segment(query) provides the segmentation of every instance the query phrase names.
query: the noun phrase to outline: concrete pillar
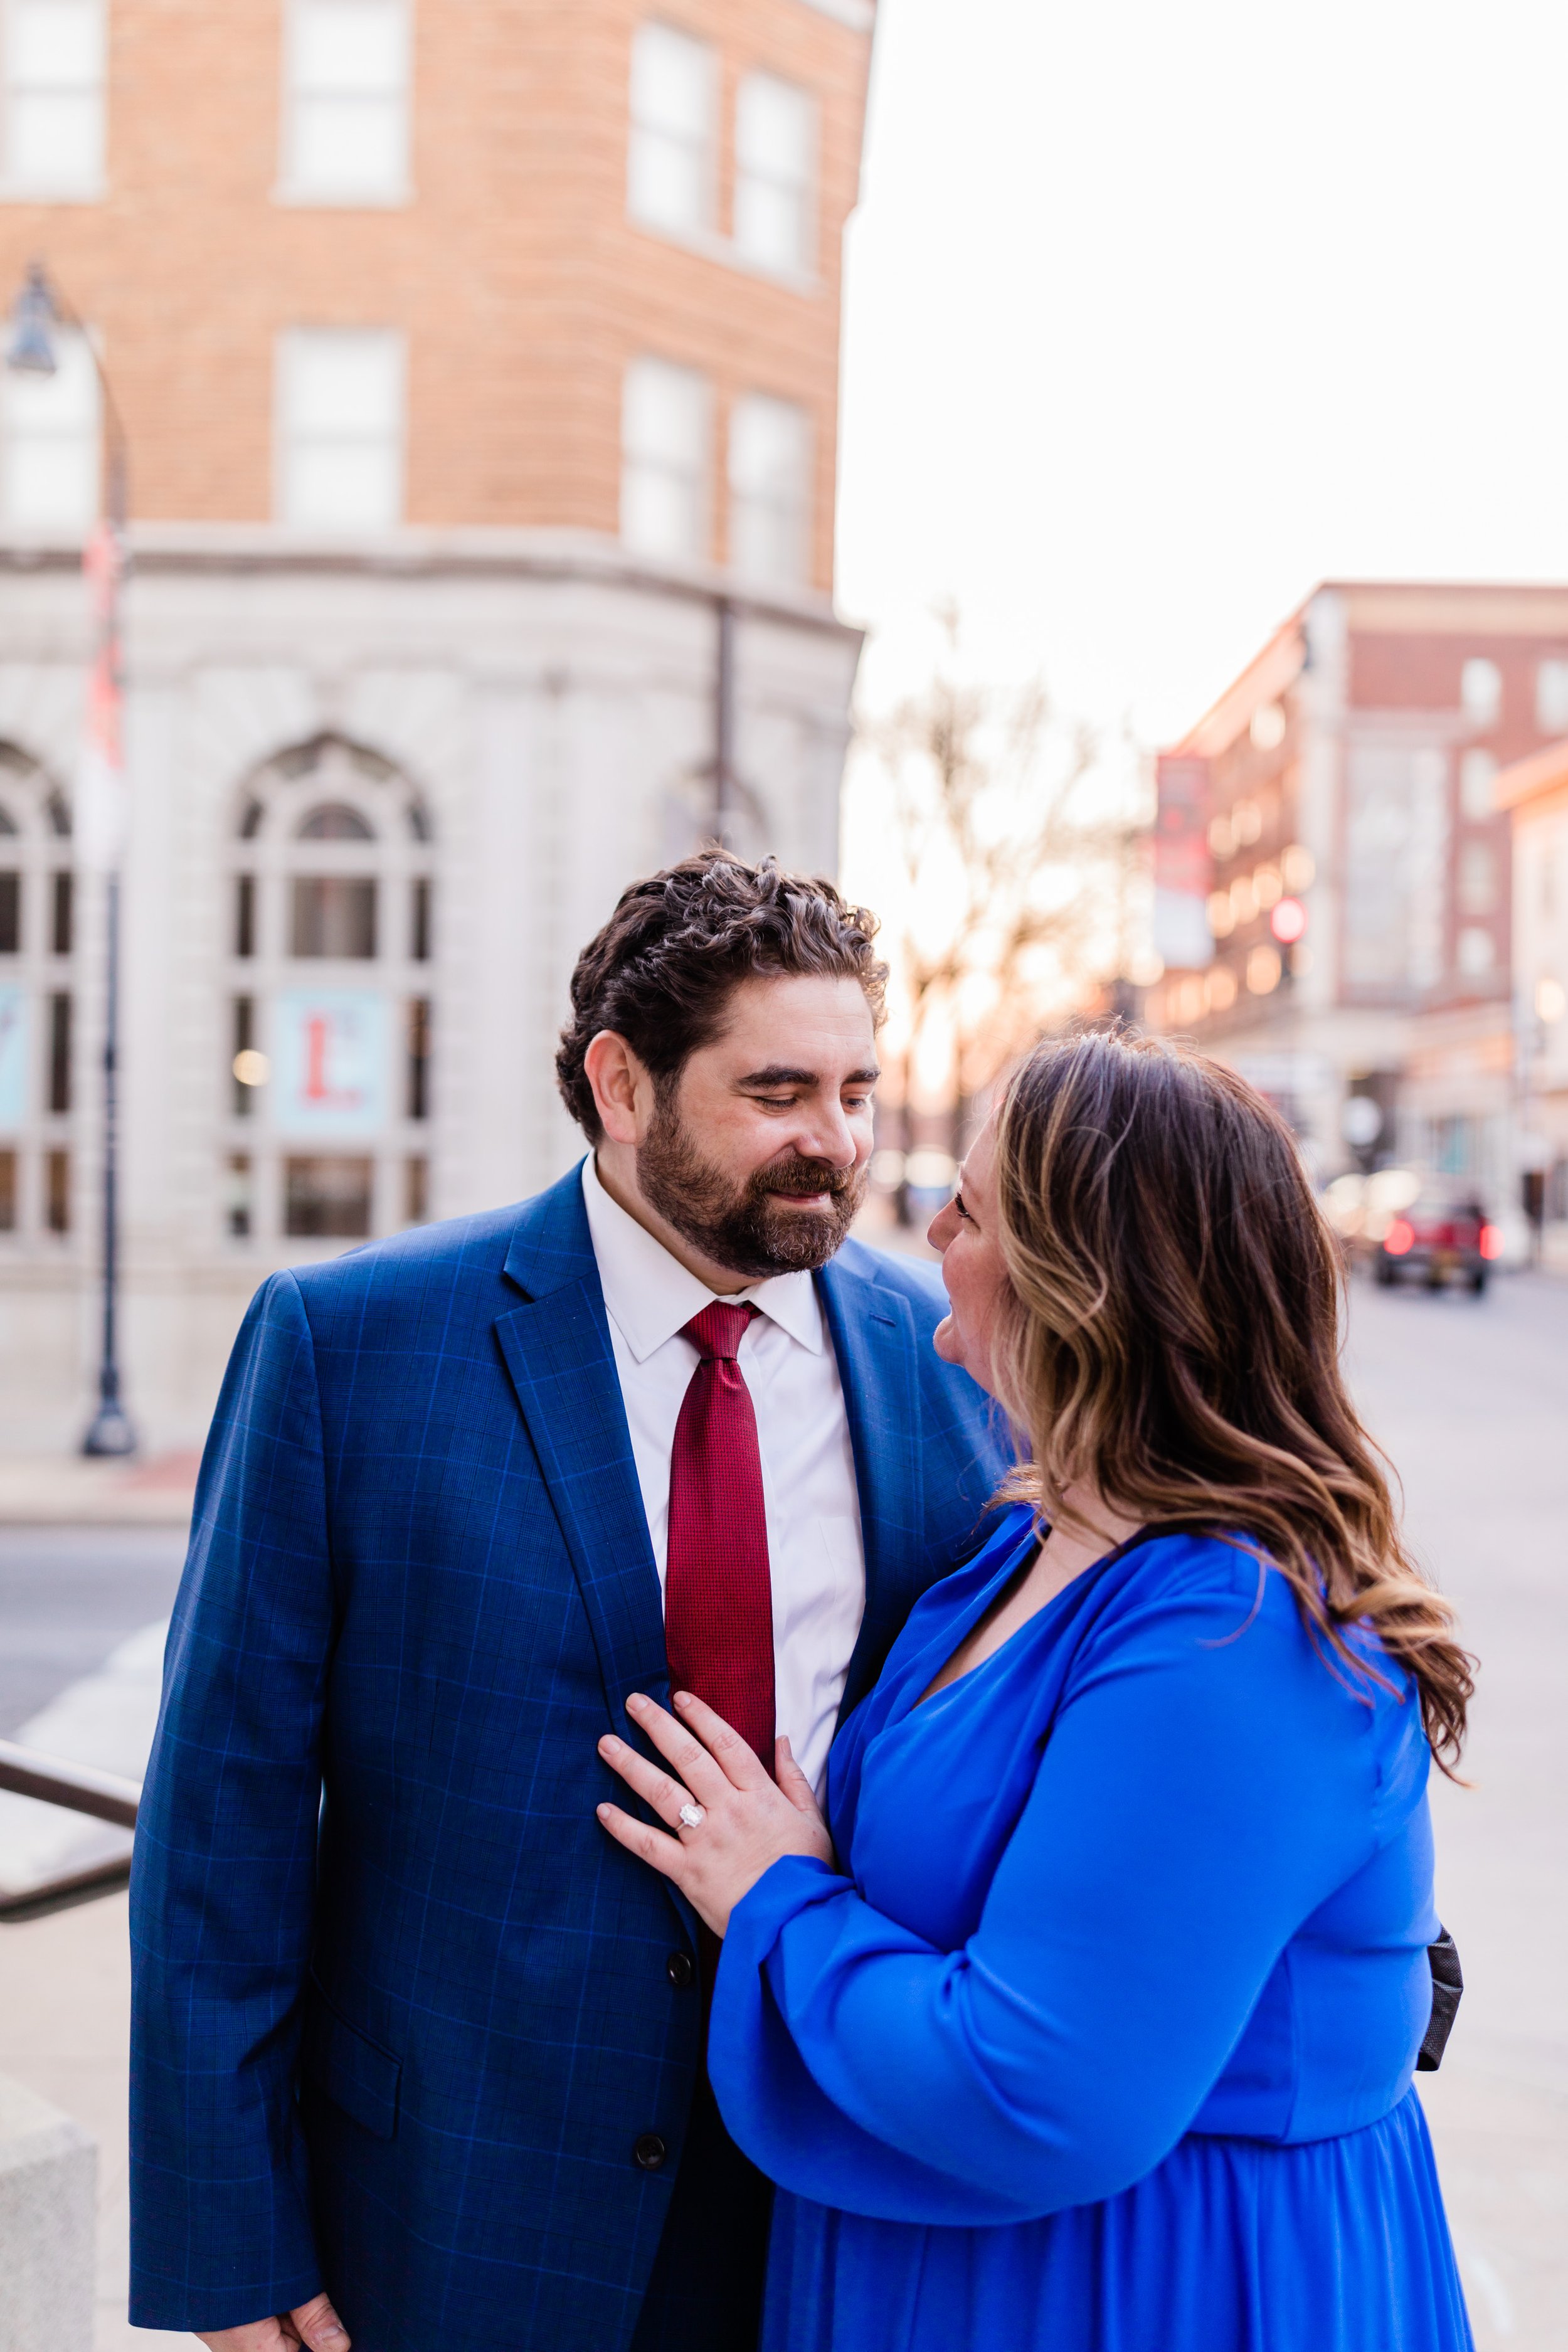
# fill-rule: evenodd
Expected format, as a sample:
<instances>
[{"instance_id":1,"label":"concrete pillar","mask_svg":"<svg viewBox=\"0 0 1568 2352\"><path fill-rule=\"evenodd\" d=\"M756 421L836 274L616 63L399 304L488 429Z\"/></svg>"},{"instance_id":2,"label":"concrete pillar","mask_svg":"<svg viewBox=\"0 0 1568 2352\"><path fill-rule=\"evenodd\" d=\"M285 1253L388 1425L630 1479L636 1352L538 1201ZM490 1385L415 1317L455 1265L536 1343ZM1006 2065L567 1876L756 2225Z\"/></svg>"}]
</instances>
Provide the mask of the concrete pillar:
<instances>
[{"instance_id":1,"label":"concrete pillar","mask_svg":"<svg viewBox=\"0 0 1568 2352\"><path fill-rule=\"evenodd\" d=\"M78 2124L23 2086L0 2075L0 2352L91 2352L95 2288L96 2145Z\"/></svg>"}]
</instances>

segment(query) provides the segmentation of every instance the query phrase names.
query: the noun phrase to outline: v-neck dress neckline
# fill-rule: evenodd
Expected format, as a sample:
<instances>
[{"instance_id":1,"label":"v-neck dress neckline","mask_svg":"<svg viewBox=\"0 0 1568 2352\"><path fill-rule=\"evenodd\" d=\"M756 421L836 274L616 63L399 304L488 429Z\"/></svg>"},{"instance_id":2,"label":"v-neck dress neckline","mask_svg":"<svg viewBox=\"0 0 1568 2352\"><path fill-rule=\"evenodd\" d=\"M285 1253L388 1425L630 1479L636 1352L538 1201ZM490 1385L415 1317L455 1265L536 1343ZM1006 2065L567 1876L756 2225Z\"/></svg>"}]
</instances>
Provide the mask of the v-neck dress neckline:
<instances>
[{"instance_id":1,"label":"v-neck dress neckline","mask_svg":"<svg viewBox=\"0 0 1568 2352\"><path fill-rule=\"evenodd\" d=\"M966 1643L1007 1587L1025 1569L1029 1538L1035 1535L1032 1522L1027 1538L1009 1554L952 1630L955 1632L944 1659L911 1701L899 1712L910 1717L953 1693L1001 1657L1060 1601L1064 1601L1084 1580L1093 1578L1142 1541L1152 1531L1142 1528L1103 1555L1087 1563L1025 1619L993 1651L939 1688L931 1687L936 1676ZM1043 1549L1046 1537L1037 1537L1035 1549Z\"/></svg>"}]
</instances>

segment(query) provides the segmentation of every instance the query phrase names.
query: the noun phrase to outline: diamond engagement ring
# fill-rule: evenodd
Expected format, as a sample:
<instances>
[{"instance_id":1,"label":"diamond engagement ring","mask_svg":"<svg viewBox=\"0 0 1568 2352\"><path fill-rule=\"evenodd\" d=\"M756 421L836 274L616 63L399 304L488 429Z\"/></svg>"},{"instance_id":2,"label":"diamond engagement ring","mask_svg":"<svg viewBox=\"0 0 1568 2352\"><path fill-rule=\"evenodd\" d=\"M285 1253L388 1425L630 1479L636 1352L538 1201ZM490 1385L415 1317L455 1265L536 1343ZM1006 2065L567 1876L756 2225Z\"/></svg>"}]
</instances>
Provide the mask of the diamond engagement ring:
<instances>
[{"instance_id":1,"label":"diamond engagement ring","mask_svg":"<svg viewBox=\"0 0 1568 2352\"><path fill-rule=\"evenodd\" d=\"M692 1801L687 1801L679 1810L678 1818L681 1824L689 1829L696 1829L705 1818L705 1808Z\"/></svg>"}]
</instances>

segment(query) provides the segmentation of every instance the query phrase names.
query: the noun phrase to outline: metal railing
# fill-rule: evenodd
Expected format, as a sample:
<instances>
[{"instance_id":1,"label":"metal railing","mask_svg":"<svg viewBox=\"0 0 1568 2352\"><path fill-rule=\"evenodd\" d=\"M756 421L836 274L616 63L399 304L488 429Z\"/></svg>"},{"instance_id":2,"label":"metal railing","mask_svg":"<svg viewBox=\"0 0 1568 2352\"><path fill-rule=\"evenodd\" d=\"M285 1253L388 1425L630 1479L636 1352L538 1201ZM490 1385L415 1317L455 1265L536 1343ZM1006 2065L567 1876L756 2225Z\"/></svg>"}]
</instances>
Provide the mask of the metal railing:
<instances>
[{"instance_id":1,"label":"metal railing","mask_svg":"<svg viewBox=\"0 0 1568 2352\"><path fill-rule=\"evenodd\" d=\"M136 1825L142 1790L139 1783L85 1765L68 1762L5 1740L0 1740L0 1790L37 1800L132 1831ZM27 1887L25 1893L0 1904L0 1921L32 1916L68 1902L110 1892L127 1881L129 1860L122 1858Z\"/></svg>"}]
</instances>

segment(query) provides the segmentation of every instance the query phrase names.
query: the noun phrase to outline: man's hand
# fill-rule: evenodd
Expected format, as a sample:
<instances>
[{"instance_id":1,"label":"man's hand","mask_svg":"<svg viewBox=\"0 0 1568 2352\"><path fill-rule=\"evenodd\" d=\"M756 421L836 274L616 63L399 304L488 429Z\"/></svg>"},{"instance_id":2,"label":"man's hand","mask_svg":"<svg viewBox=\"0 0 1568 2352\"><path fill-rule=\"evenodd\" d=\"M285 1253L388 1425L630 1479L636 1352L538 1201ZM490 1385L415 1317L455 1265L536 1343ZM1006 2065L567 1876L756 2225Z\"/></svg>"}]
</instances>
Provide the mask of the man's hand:
<instances>
[{"instance_id":1,"label":"man's hand","mask_svg":"<svg viewBox=\"0 0 1568 2352\"><path fill-rule=\"evenodd\" d=\"M295 2347L305 2347L308 2352L348 2352L351 2341L327 2295L323 2293L289 2313L197 2336L213 2352L295 2352Z\"/></svg>"}]
</instances>

